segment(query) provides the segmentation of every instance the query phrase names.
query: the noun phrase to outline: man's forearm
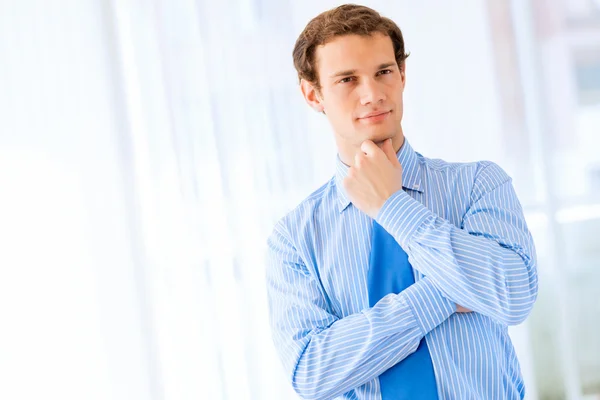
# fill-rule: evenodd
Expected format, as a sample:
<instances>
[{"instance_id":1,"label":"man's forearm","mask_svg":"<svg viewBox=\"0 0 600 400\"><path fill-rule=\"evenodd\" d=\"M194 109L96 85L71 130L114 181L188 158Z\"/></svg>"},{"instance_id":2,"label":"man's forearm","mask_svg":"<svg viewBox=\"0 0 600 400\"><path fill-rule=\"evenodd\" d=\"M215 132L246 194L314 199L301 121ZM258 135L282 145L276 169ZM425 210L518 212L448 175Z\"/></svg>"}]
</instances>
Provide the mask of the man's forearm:
<instances>
[{"instance_id":1,"label":"man's forearm","mask_svg":"<svg viewBox=\"0 0 600 400\"><path fill-rule=\"evenodd\" d=\"M412 266L433 280L448 298L468 309L487 315L503 324L510 325L520 323L529 313L537 295L537 277L534 257L505 247L494 241L481 236L474 236L437 216L402 191L392 196L384 206L378 216L378 222L392 234L409 255Z\"/></svg>"},{"instance_id":2,"label":"man's forearm","mask_svg":"<svg viewBox=\"0 0 600 400\"><path fill-rule=\"evenodd\" d=\"M297 341L304 346L297 360L292 376L292 384L297 393L305 399L333 398L371 381L382 373L414 352L423 336L440 324L455 312L455 305L444 297L426 277L399 294L388 294L373 307L336 321L328 327L318 332L311 332Z\"/></svg>"}]
</instances>

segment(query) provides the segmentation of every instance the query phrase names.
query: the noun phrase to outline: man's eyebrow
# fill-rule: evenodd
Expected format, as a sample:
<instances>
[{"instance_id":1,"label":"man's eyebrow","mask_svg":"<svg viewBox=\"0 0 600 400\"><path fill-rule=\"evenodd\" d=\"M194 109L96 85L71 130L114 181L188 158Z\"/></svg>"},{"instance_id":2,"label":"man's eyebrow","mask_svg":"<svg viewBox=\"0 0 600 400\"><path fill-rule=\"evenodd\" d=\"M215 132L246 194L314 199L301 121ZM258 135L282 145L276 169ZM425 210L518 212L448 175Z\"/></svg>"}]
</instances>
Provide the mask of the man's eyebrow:
<instances>
[{"instance_id":1,"label":"man's eyebrow","mask_svg":"<svg viewBox=\"0 0 600 400\"><path fill-rule=\"evenodd\" d=\"M336 77L352 75L356 73L356 70L343 70L345 71L340 71L331 75L330 74L330 78L334 78ZM379 65L377 69L379 70L391 67L397 65L396 62L387 62L389 63L384 63Z\"/></svg>"},{"instance_id":2,"label":"man's eyebrow","mask_svg":"<svg viewBox=\"0 0 600 400\"><path fill-rule=\"evenodd\" d=\"M388 68L393 66L397 66L397 63L395 62L390 62L386 63L380 64L378 68L379 70Z\"/></svg>"},{"instance_id":3,"label":"man's eyebrow","mask_svg":"<svg viewBox=\"0 0 600 400\"><path fill-rule=\"evenodd\" d=\"M331 79L332 78L343 76L352 75L356 73L356 70L347 70L343 71L340 71L334 74L330 75Z\"/></svg>"}]
</instances>

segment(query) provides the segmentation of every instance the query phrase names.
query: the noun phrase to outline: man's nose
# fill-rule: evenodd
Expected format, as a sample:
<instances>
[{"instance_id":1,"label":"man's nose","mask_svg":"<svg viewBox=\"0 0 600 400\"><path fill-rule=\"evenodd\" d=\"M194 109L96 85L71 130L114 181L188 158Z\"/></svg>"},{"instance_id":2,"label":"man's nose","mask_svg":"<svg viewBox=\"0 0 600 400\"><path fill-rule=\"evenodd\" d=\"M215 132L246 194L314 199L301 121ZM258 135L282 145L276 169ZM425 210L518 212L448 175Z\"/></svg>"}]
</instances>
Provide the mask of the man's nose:
<instances>
[{"instance_id":1,"label":"man's nose","mask_svg":"<svg viewBox=\"0 0 600 400\"><path fill-rule=\"evenodd\" d=\"M372 79L363 81L361 88L361 105L377 104L385 100L385 94L381 85L381 84Z\"/></svg>"}]
</instances>

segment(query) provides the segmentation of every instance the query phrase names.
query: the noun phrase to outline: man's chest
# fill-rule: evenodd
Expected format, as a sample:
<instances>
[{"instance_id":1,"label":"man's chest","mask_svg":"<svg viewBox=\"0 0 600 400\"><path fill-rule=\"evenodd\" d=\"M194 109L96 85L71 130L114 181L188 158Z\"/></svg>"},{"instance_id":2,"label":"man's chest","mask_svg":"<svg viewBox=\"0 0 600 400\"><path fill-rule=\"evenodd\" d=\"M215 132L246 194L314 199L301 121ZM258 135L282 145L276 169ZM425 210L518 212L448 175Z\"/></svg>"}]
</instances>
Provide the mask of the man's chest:
<instances>
[{"instance_id":1,"label":"man's chest","mask_svg":"<svg viewBox=\"0 0 600 400\"><path fill-rule=\"evenodd\" d=\"M344 212L331 217L329 221L314 232L314 237L317 242L314 247L313 271L317 276L330 305L330 312L341 318L361 311L369 307L367 284L371 246L372 219L351 205ZM421 193L413 193L412 197L427 207L438 216L460 227L463 214L461 204L457 202L453 204L445 198L437 201L424 196L417 196ZM423 276L415 270L415 282Z\"/></svg>"}]
</instances>

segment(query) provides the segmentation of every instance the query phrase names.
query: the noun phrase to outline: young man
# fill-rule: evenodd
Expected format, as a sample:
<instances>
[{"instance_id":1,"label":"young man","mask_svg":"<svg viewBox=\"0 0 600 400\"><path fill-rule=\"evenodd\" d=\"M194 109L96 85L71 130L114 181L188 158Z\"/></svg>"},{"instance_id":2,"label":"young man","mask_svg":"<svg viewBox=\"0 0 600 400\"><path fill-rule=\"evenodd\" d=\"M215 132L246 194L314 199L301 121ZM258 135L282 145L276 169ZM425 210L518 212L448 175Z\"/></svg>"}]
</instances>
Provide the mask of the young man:
<instances>
[{"instance_id":1,"label":"young man","mask_svg":"<svg viewBox=\"0 0 600 400\"><path fill-rule=\"evenodd\" d=\"M272 332L279 356L296 392L305 399L522 399L524 387L519 365L506 328L522 322L528 315L538 294L535 248L509 177L500 167L490 162L457 164L425 158L411 148L402 131L403 93L406 81L406 56L402 34L395 23L364 6L344 5L319 15L308 24L296 42L293 54L304 100L316 111L324 113L332 125L338 150L337 171L334 177L278 223L269 239L267 279Z\"/></svg>"}]
</instances>

